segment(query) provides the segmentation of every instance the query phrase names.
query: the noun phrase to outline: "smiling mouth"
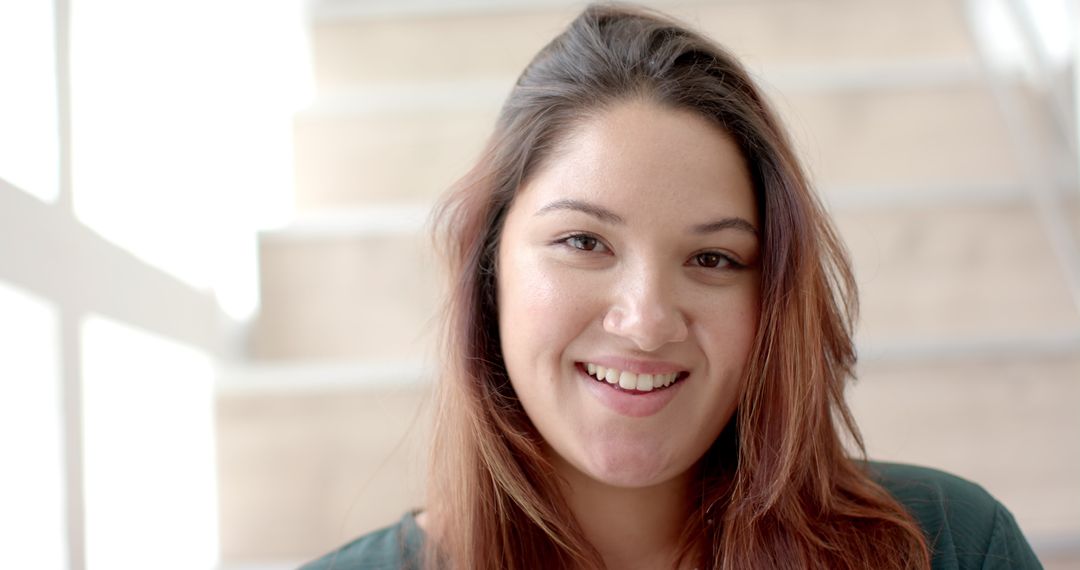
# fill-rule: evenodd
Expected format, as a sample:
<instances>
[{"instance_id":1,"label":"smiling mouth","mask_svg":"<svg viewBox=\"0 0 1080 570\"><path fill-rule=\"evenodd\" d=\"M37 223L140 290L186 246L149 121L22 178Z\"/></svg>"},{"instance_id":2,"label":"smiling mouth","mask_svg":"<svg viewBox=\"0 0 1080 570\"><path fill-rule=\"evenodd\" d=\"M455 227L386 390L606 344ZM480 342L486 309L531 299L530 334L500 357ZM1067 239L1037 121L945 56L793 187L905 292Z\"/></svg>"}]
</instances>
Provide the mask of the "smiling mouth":
<instances>
[{"instance_id":1,"label":"smiling mouth","mask_svg":"<svg viewBox=\"0 0 1080 570\"><path fill-rule=\"evenodd\" d=\"M597 382L603 382L618 390L634 393L642 393L662 390L668 388L689 376L689 371L666 374L639 374L606 367L590 363L580 363L576 366Z\"/></svg>"}]
</instances>

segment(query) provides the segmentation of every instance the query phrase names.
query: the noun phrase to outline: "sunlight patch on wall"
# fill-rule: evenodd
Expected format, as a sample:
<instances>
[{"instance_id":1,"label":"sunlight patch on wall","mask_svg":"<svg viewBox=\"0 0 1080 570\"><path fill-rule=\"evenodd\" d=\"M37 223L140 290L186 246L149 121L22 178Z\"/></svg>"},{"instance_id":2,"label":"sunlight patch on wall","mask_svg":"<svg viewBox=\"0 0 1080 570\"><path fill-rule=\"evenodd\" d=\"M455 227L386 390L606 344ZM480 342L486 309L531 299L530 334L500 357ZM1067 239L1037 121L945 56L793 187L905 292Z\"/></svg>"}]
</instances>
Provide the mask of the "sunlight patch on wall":
<instances>
[{"instance_id":1,"label":"sunlight patch on wall","mask_svg":"<svg viewBox=\"0 0 1080 570\"><path fill-rule=\"evenodd\" d=\"M67 547L63 493L62 405L59 372L59 316L53 305L0 282L0 368L0 449L4 451L4 466L0 473L0 537L4 537L0 555L0 568L39 568L43 570L59 570L67 567Z\"/></svg>"},{"instance_id":2,"label":"sunlight patch on wall","mask_svg":"<svg viewBox=\"0 0 1080 570\"><path fill-rule=\"evenodd\" d=\"M58 193L58 142L55 45L53 3L44 1L24 1L20 2L0 2L0 119L0 178L43 201L53 201Z\"/></svg>"},{"instance_id":3,"label":"sunlight patch on wall","mask_svg":"<svg viewBox=\"0 0 1080 570\"><path fill-rule=\"evenodd\" d=\"M263 226L279 224L292 213L292 114L303 99L305 56L299 2L253 2L101 0L72 4L71 45L73 200L77 218L107 239L197 288L214 290L226 312L239 319L252 314L257 305L255 232Z\"/></svg>"},{"instance_id":4,"label":"sunlight patch on wall","mask_svg":"<svg viewBox=\"0 0 1080 570\"><path fill-rule=\"evenodd\" d=\"M152 568L184 570L214 568L218 558L218 534L213 421L213 366L204 353L100 317L90 316L82 324L83 427L86 554L88 570L118 570Z\"/></svg>"}]
</instances>

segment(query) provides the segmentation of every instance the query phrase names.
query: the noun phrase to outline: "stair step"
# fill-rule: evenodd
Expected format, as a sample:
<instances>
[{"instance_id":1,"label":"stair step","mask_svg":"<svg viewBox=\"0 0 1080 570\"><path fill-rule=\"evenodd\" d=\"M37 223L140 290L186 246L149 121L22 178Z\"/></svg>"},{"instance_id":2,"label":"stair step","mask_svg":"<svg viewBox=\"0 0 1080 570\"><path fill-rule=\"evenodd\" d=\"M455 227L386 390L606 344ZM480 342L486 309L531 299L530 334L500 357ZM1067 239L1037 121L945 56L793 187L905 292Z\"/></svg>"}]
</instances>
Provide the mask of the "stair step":
<instances>
[{"instance_id":1,"label":"stair step","mask_svg":"<svg viewBox=\"0 0 1080 570\"><path fill-rule=\"evenodd\" d=\"M535 3L527 8L494 10L486 12L453 11L425 14L410 11L399 15L354 13L352 17L318 18L311 29L316 83L320 92L369 83L413 81L417 79L450 81L477 78L505 78L512 81L538 50L568 25L581 6ZM752 67L815 64L825 61L880 63L912 59L975 59L959 3L930 0L900 3L883 0L843 0L830 2L826 10L820 3L804 0L769 2L670 2L658 6L664 11L683 19L744 58Z\"/></svg>"},{"instance_id":2,"label":"stair step","mask_svg":"<svg viewBox=\"0 0 1080 570\"><path fill-rule=\"evenodd\" d=\"M974 361L864 364L859 367L859 380L849 390L849 400L872 458L929 465L966 477L985 487L1011 510L1033 543L1049 541L1063 534L1071 535L1074 555L1080 534L1080 502L1063 497L1080 497L1080 449L1073 444L1080 425L1080 344L1070 355L1016 359L989 357Z\"/></svg>"},{"instance_id":3,"label":"stair step","mask_svg":"<svg viewBox=\"0 0 1080 570\"><path fill-rule=\"evenodd\" d=\"M255 359L278 360L339 359L422 360L428 352L436 331L437 265L426 237L415 233L390 235L309 236L293 241L263 239L260 244L261 310L252 330L250 352Z\"/></svg>"},{"instance_id":4,"label":"stair step","mask_svg":"<svg viewBox=\"0 0 1080 570\"><path fill-rule=\"evenodd\" d=\"M959 3L922 0L901 5L887 0L843 0L824 6L819 2L804 0L786 0L777 2L708 2L690 3L672 13L696 25L709 36L750 62L766 66L816 64L823 62L863 62L886 63L913 58L954 58L975 59L976 53L966 33L964 15Z\"/></svg>"},{"instance_id":5,"label":"stair step","mask_svg":"<svg viewBox=\"0 0 1080 570\"><path fill-rule=\"evenodd\" d=\"M777 96L777 106L790 128L798 151L809 167L819 188L846 187L984 185L1019 185L1020 174L1009 143L1010 138L991 95L977 83L945 86L834 92L792 92ZM298 115L295 122L297 206L300 210L433 200L470 168L491 133L497 112L497 103L487 107L403 109L373 109L369 112L314 112Z\"/></svg>"},{"instance_id":6,"label":"stair step","mask_svg":"<svg viewBox=\"0 0 1080 570\"><path fill-rule=\"evenodd\" d=\"M222 563L227 564L278 561L292 562L291 568L341 545L360 534L397 521L406 510L422 506L428 427L424 388L343 389L306 393L219 395L216 413Z\"/></svg>"},{"instance_id":7,"label":"stair step","mask_svg":"<svg viewBox=\"0 0 1080 570\"><path fill-rule=\"evenodd\" d=\"M1009 141L1010 137L993 98L983 85L977 84L868 91L788 93L774 99L793 136L798 151L820 187L874 187L880 185L986 185L1019 183L1020 175Z\"/></svg>"},{"instance_id":8,"label":"stair step","mask_svg":"<svg viewBox=\"0 0 1080 570\"><path fill-rule=\"evenodd\" d=\"M485 109L445 111L433 110L419 112L412 110L359 114L300 114L296 117L294 133L295 149L296 207L300 210L433 200L469 169L479 154L494 125L499 105L495 104Z\"/></svg>"},{"instance_id":9,"label":"stair step","mask_svg":"<svg viewBox=\"0 0 1080 570\"><path fill-rule=\"evenodd\" d=\"M833 214L852 256L860 289L861 310L859 337L868 344L894 342L901 339L919 339L933 343L933 339L1043 337L1047 335L1068 335L1080 329L1080 311L1074 302L1060 266L1036 212L1025 200L984 204L950 204L841 211Z\"/></svg>"}]
</instances>

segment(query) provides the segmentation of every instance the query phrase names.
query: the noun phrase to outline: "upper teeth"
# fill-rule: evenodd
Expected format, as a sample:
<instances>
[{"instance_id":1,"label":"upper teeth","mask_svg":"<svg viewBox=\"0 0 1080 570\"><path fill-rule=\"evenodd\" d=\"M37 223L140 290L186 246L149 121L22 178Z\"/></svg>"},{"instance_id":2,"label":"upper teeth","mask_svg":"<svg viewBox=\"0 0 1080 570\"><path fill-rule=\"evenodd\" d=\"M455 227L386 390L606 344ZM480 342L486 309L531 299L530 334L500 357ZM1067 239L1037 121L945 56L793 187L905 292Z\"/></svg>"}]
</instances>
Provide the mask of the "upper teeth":
<instances>
[{"instance_id":1,"label":"upper teeth","mask_svg":"<svg viewBox=\"0 0 1080 570\"><path fill-rule=\"evenodd\" d=\"M627 390L648 391L668 386L674 382L680 373L660 374L637 374L590 363L586 363L586 369L589 374L600 380L604 380L611 384L617 384L622 388Z\"/></svg>"}]
</instances>

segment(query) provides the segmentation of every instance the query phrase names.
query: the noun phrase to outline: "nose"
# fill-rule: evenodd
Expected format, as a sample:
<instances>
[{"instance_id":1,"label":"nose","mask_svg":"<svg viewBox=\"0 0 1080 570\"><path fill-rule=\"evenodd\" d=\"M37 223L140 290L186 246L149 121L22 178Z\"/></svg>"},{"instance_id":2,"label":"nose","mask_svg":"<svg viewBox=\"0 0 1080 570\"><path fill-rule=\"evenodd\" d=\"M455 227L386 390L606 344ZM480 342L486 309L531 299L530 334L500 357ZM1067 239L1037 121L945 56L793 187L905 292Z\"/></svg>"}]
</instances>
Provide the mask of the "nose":
<instances>
[{"instance_id":1,"label":"nose","mask_svg":"<svg viewBox=\"0 0 1080 570\"><path fill-rule=\"evenodd\" d=\"M642 270L632 277L624 275L622 280L624 287L619 289L617 296L605 315L603 323L605 331L632 341L638 349L648 352L656 351L667 344L681 342L687 338L688 328L685 314L680 310L674 285L658 271Z\"/></svg>"}]
</instances>

